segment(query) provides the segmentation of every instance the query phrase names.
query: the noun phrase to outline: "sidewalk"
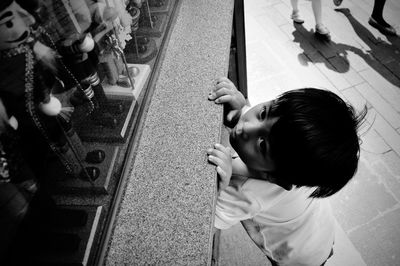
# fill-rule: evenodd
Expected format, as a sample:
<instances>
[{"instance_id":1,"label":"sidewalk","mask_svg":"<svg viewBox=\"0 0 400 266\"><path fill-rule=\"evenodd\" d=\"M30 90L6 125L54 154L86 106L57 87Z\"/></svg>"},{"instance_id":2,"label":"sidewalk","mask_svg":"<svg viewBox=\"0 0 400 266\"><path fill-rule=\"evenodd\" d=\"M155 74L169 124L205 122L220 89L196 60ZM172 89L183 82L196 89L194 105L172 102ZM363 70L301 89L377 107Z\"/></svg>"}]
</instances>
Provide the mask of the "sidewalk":
<instances>
[{"instance_id":1,"label":"sidewalk","mask_svg":"<svg viewBox=\"0 0 400 266\"><path fill-rule=\"evenodd\" d=\"M300 11L306 22L301 26L294 25L290 19L291 8L289 0L245 0L248 85L248 94L251 105L268 100L287 90L305 86L320 87L331 90L350 102L359 110L366 104L369 110L367 120L361 129L363 143L358 173L346 188L332 197L331 201L338 224L338 232L334 255L326 266L367 265L375 266L392 265L400 265L400 94L400 37L386 37L370 26L367 22L373 6L373 0L344 0L339 10L336 11L332 1L323 1L323 16L326 26L331 30L331 42L321 42L314 37L314 21L310 1L299 1ZM221 251L220 265L269 265L239 225L221 234ZM400 2L396 0L387 0L384 12L384 18L400 32Z\"/></svg>"}]
</instances>

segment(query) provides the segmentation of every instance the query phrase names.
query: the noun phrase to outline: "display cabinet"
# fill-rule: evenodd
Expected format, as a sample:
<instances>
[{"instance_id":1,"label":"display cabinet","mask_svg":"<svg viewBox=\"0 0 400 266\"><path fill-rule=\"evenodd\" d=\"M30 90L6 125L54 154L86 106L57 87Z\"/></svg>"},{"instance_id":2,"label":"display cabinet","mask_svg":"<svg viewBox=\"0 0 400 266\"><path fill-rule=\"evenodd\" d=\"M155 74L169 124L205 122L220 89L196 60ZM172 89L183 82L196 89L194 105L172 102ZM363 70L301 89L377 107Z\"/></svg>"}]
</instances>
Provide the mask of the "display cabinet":
<instances>
[{"instance_id":1,"label":"display cabinet","mask_svg":"<svg viewBox=\"0 0 400 266\"><path fill-rule=\"evenodd\" d=\"M0 3L0 73L1 149L0 188L3 195L0 199L0 209L2 218L7 225L0 229L8 234L7 242L3 243L1 256L23 264L27 262L39 265L95 265L104 247L116 202L123 190L120 178L127 165L127 153L133 149L138 136L137 129L152 93L154 80L179 0L75 0L13 1L7 0Z\"/></svg>"}]
</instances>

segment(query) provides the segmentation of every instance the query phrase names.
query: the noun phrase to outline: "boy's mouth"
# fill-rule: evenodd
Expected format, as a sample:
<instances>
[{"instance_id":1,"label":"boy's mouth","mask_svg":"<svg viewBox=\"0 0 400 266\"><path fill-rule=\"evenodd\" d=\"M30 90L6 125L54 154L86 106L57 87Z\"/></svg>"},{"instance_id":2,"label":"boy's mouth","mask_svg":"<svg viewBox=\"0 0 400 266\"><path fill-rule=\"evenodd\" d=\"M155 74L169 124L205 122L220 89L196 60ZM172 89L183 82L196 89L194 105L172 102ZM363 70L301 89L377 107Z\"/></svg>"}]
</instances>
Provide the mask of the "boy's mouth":
<instances>
[{"instance_id":1,"label":"boy's mouth","mask_svg":"<svg viewBox=\"0 0 400 266\"><path fill-rule=\"evenodd\" d=\"M242 135L243 129L243 123L239 123L239 121L236 126L232 129L233 134L235 138L241 135Z\"/></svg>"},{"instance_id":2,"label":"boy's mouth","mask_svg":"<svg viewBox=\"0 0 400 266\"><path fill-rule=\"evenodd\" d=\"M230 133L233 138L235 139L239 137L240 133L240 132L237 127L236 125L231 131L231 133Z\"/></svg>"}]
</instances>

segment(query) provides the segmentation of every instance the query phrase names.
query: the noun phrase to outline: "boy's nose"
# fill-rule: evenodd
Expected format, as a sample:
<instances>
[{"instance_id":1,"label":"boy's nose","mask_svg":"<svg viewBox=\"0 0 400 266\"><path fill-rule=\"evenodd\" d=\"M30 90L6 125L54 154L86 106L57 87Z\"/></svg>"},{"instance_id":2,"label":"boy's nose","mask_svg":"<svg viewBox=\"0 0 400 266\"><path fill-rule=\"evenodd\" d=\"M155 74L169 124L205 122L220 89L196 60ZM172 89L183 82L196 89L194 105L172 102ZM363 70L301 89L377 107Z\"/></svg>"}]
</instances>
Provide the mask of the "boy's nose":
<instances>
[{"instance_id":1,"label":"boy's nose","mask_svg":"<svg viewBox=\"0 0 400 266\"><path fill-rule=\"evenodd\" d=\"M241 127L237 128L240 130L238 130L239 132L237 133L241 134L244 139L246 139L254 135L257 135L259 131L260 128L258 124L256 123L252 123L244 122Z\"/></svg>"}]
</instances>

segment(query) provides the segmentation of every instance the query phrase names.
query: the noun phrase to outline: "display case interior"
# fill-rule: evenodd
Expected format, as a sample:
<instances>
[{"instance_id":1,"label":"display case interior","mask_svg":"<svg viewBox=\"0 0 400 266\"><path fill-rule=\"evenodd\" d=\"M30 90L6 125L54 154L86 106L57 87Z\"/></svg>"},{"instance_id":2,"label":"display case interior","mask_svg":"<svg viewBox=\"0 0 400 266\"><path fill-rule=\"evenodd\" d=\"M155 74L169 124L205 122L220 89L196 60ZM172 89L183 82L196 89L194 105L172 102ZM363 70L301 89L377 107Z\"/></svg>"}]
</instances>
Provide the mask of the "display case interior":
<instances>
[{"instance_id":1,"label":"display case interior","mask_svg":"<svg viewBox=\"0 0 400 266\"><path fill-rule=\"evenodd\" d=\"M8 234L2 244L1 260L8 260L22 264L26 262L42 265L95 265L99 260L107 238L106 233L113 219L112 215L119 189L125 185L121 183L121 177L128 165L128 155L135 145L135 138L145 105L151 95L153 78L156 72L179 0L33 0L27 1L7 0L0 3L0 150L0 190L4 191L0 199L1 222L7 225L0 229Z\"/></svg>"}]
</instances>

